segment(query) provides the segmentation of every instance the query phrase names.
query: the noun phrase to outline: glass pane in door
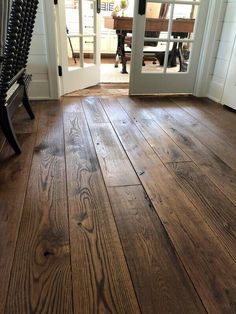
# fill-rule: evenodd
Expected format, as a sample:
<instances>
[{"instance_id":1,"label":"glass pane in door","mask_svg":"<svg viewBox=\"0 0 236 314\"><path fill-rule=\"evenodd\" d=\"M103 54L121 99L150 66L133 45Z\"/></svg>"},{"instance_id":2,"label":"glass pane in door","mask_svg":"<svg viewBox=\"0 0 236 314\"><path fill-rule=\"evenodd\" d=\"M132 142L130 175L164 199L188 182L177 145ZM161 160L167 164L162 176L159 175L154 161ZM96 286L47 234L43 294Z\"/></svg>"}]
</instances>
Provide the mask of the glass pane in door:
<instances>
[{"instance_id":1,"label":"glass pane in door","mask_svg":"<svg viewBox=\"0 0 236 314\"><path fill-rule=\"evenodd\" d=\"M148 1L146 9L145 30L144 37L142 68L141 73L173 73L187 72L189 68L191 52L191 49L194 43L195 21L197 18L200 1L187 0L183 2L179 0L173 0L173 2L162 0L156 2L154 1Z\"/></svg>"},{"instance_id":2,"label":"glass pane in door","mask_svg":"<svg viewBox=\"0 0 236 314\"><path fill-rule=\"evenodd\" d=\"M84 67L87 67L95 64L96 63L94 50L95 40L94 36L84 36L83 38L83 42L84 60Z\"/></svg>"},{"instance_id":3,"label":"glass pane in door","mask_svg":"<svg viewBox=\"0 0 236 314\"><path fill-rule=\"evenodd\" d=\"M73 67L79 67L80 65L80 26L79 19L80 13L79 2L75 0L65 0L65 7L66 23L67 43L68 59L68 63L69 69L73 69Z\"/></svg>"},{"instance_id":4,"label":"glass pane in door","mask_svg":"<svg viewBox=\"0 0 236 314\"><path fill-rule=\"evenodd\" d=\"M96 34L97 30L96 29L95 17L96 11L96 0L65 0L66 20L68 44L67 42L68 56L68 66L69 70L73 70L73 68L82 68L90 66L95 64Z\"/></svg>"}]
</instances>

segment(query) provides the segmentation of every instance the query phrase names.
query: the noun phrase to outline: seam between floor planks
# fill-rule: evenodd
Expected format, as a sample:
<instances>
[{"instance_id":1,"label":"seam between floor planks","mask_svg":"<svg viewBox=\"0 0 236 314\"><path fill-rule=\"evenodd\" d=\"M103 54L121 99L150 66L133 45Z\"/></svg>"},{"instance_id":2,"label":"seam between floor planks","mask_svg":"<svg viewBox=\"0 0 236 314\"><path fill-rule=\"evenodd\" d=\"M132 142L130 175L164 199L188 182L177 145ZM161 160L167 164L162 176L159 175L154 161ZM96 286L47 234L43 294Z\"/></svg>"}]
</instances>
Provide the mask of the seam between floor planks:
<instances>
[{"instance_id":1,"label":"seam between floor planks","mask_svg":"<svg viewBox=\"0 0 236 314\"><path fill-rule=\"evenodd\" d=\"M63 137L64 149L64 156L65 168L66 174L65 172L66 192L67 211L67 215L68 229L69 235L68 239L70 251L71 253L71 245L70 226L70 222L69 203L69 195L68 184L67 167L66 148L65 128L64 121L64 114L66 114L66 112L64 112L64 108L63 103L61 100L62 112L61 114L62 118ZM70 269L71 277L70 275L71 281L71 298L73 301L74 292L73 278L72 263L72 255L70 252L70 258L69 256L70 262ZM75 311L75 306L74 302L72 302L72 314L76 314Z\"/></svg>"}]
</instances>

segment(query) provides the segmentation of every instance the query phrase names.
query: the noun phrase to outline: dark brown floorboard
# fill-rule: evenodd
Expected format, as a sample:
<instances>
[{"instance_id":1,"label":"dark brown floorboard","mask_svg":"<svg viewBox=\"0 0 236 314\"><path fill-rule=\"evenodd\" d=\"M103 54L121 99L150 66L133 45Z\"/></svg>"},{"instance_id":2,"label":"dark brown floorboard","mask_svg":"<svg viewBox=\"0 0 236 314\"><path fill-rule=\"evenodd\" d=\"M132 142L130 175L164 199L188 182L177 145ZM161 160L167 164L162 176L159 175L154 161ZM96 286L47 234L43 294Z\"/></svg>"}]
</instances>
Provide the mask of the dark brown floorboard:
<instances>
[{"instance_id":1,"label":"dark brown floorboard","mask_svg":"<svg viewBox=\"0 0 236 314\"><path fill-rule=\"evenodd\" d=\"M139 314L139 308L133 288L116 227L111 208L93 145L84 115L64 114L66 150L68 193L70 233L71 243L71 257L74 300L75 313L128 313Z\"/></svg>"},{"instance_id":2,"label":"dark brown floorboard","mask_svg":"<svg viewBox=\"0 0 236 314\"><path fill-rule=\"evenodd\" d=\"M14 125L16 129L18 139L22 147L23 153L17 156L9 145L3 141L5 143L3 151L0 154L0 253L0 276L1 280L0 297L0 313L4 313L4 308L7 296L10 275L14 254L23 207L27 186L28 179L31 168L31 163L36 136L37 128L40 112L39 107L33 109L37 118L33 121L27 117L27 121L22 121L22 115L21 110L16 112Z\"/></svg>"},{"instance_id":3,"label":"dark brown floorboard","mask_svg":"<svg viewBox=\"0 0 236 314\"><path fill-rule=\"evenodd\" d=\"M185 313L205 313L205 310L184 269L179 260L175 251L170 243L168 236L148 198L141 186L131 186L129 187L121 187L109 188L109 193L115 217L125 253L141 307L143 313L181 313L184 305Z\"/></svg>"},{"instance_id":4,"label":"dark brown floorboard","mask_svg":"<svg viewBox=\"0 0 236 314\"><path fill-rule=\"evenodd\" d=\"M27 192L26 195L12 270L10 283L6 307L6 313L72 313L73 309L69 237L68 229L67 200L65 176L65 167L64 144L62 117L61 109L57 102L48 102L42 105L36 142Z\"/></svg>"}]
</instances>

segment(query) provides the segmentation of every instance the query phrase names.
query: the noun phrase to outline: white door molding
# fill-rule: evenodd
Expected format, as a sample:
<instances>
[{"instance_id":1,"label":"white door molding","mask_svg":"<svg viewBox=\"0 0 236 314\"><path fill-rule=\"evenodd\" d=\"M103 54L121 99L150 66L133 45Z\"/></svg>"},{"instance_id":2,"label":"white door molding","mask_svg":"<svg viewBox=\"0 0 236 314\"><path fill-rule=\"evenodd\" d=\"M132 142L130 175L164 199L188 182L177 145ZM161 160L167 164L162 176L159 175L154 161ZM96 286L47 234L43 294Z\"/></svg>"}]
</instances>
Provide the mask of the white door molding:
<instances>
[{"instance_id":1,"label":"white door molding","mask_svg":"<svg viewBox=\"0 0 236 314\"><path fill-rule=\"evenodd\" d=\"M48 71L49 83L50 95L50 99L59 99L60 97L60 86L58 72L58 43L58 38L56 28L55 7L53 1L43 0L44 10L44 15L45 27L47 47Z\"/></svg>"},{"instance_id":2,"label":"white door molding","mask_svg":"<svg viewBox=\"0 0 236 314\"><path fill-rule=\"evenodd\" d=\"M193 94L198 97L206 97L208 92L210 81L214 66L214 61L218 48L218 44L219 44L217 40L220 36L222 28L222 21L224 17L226 6L226 2L221 0L210 0L209 8L203 40L200 58L199 59L199 64L195 84L194 92Z\"/></svg>"}]
</instances>

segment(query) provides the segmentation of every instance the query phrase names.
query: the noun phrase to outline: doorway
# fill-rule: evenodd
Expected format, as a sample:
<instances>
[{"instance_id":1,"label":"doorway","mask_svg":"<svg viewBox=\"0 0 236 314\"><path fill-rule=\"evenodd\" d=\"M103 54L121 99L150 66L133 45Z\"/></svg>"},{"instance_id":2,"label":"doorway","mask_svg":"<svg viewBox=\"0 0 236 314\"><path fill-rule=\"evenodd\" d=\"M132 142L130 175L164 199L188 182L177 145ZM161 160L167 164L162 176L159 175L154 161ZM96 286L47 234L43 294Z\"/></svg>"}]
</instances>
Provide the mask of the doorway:
<instances>
[{"instance_id":1,"label":"doorway","mask_svg":"<svg viewBox=\"0 0 236 314\"><path fill-rule=\"evenodd\" d=\"M206 19L209 1L180 1L176 0L166 1L162 0L150 1L144 1L140 0L136 2L134 17L132 16L133 12L132 1L130 1L129 11L125 12L125 16L130 16L135 23L134 32L130 34L132 39L132 51L127 53L127 46L125 47L126 51L126 55L133 56L127 59L128 74L120 74L121 64L118 69L114 67L115 56L117 45L117 40L116 29L107 29L104 25L104 18L110 16L114 8L115 2L106 0L102 1L99 16L97 10L99 1L91 0L82 1L78 0L65 0L60 9L60 21L63 14L66 15L64 25L67 30L66 40L61 40L62 44L59 50L64 52L64 57L63 73L65 65L71 70L67 72L67 77L63 77L63 82L66 80L77 84L72 84L74 88L69 90L64 88L64 93L91 86L101 83L119 83L129 82L129 75L131 71L131 86L130 90L131 94L159 93L171 92L176 93L193 93L194 79L196 75L198 67L198 62L204 30L204 23ZM146 31L147 21L151 19L159 19L160 15L156 17L147 15L158 12L152 8L154 5L159 6L159 15L162 10L163 6L166 6L166 16L161 17L168 27L159 31L157 37L151 38L145 37ZM194 20L193 27L194 31L189 31L186 38L172 38L173 34L172 28L177 19ZM169 66L169 58L171 50L176 43L187 49L186 53L187 57L185 64L180 65L182 58L175 58L175 65ZM148 48L148 52L152 52L157 62L148 61L143 64L143 57L145 52L144 42L150 41L158 43L158 50ZM192 88L175 88L174 77L176 82L184 80L177 78L177 76L185 75L185 81L188 82L191 75ZM76 16L78 28L74 30L73 20L65 12L66 10L65 5L74 6L73 10L77 10ZM137 14L141 3L146 8L145 15ZM84 72L80 71L82 58L87 63ZM187 70L183 70L191 58L191 66ZM141 89L146 85L153 87L149 90ZM157 53L164 55L162 61L158 58ZM164 76L166 81L162 84L158 84ZM85 3L89 4L89 10L84 9ZM109 72L113 72L113 78L109 77ZM79 37L74 33L78 31L79 26ZM87 21L92 18L92 25ZM182 17L180 11L180 7L182 7ZM169 91L166 90L166 86L169 86ZM91 71L87 73L89 67ZM76 79L77 74L80 78ZM82 18L82 22L78 19ZM182 29L180 33L184 33ZM76 39L78 43L76 47ZM195 60L193 63L193 55ZM186 13L186 10L191 12ZM72 74L75 74L72 79ZM71 68L76 69L72 71ZM81 81L80 85L77 83Z\"/></svg>"}]
</instances>

